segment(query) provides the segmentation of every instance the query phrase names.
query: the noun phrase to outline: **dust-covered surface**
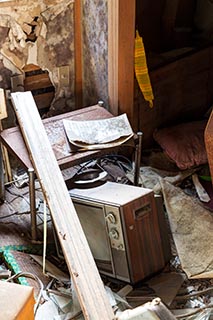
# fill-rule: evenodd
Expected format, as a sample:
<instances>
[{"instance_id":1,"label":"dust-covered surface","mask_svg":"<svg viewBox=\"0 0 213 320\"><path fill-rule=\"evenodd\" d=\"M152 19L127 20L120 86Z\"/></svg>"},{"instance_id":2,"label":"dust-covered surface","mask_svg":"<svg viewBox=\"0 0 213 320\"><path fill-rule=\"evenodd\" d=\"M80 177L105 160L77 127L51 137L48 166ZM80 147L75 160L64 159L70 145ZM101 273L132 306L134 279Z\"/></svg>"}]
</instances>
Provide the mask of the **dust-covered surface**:
<instances>
[{"instance_id":1,"label":"dust-covered surface","mask_svg":"<svg viewBox=\"0 0 213 320\"><path fill-rule=\"evenodd\" d=\"M202 207L197 200L187 195L179 188L175 187L163 179L160 180L165 204L169 219L171 230L183 270L187 273L188 277L209 277L213 277L213 249L212 245L213 239L213 217L210 211Z\"/></svg>"}]
</instances>

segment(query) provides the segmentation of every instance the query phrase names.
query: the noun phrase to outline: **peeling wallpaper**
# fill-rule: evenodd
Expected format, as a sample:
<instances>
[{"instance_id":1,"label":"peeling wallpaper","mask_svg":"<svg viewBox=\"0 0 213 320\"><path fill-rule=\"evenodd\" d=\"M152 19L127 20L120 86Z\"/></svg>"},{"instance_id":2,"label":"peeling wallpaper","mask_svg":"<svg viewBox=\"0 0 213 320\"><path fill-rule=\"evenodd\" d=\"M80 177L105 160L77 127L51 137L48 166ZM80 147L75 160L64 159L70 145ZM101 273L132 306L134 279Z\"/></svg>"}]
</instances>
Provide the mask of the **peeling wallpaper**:
<instances>
[{"instance_id":1,"label":"peeling wallpaper","mask_svg":"<svg viewBox=\"0 0 213 320\"><path fill-rule=\"evenodd\" d=\"M108 40L108 29L107 6L107 0L83 0L83 23L82 27L83 46L83 85L84 83L83 91L84 95L83 96L84 105L89 105L97 103L98 100L103 100L106 108L108 105L108 65L107 61L108 53L108 48L107 44Z\"/></svg>"},{"instance_id":2,"label":"peeling wallpaper","mask_svg":"<svg viewBox=\"0 0 213 320\"><path fill-rule=\"evenodd\" d=\"M55 98L52 102L50 109L46 116L50 116L75 109L74 84L75 86L74 43L74 0L37 0L33 1L23 0L15 0L15 1L0 3L0 86L6 89L10 89L10 78L23 73L23 69L26 65L31 64L37 65L42 69L48 71L51 81L55 88ZM82 0L82 40L83 88L83 105L86 106L94 104L103 99L106 108L108 105L108 66L107 62L108 52L107 41L108 35L107 0ZM69 86L64 87L60 85L60 78L58 72L59 66L69 66Z\"/></svg>"},{"instance_id":3,"label":"peeling wallpaper","mask_svg":"<svg viewBox=\"0 0 213 320\"><path fill-rule=\"evenodd\" d=\"M22 74L24 66L28 64L38 65L42 69L48 71L51 80L55 88L55 100L52 104L50 111L50 115L68 111L74 108L74 37L74 9L73 0L65 0L62 2L59 0L50 1L46 0L38 0L31 2L24 0L17 0L10 2L0 4L0 83L1 87L8 89L10 85L10 77L14 75ZM69 66L70 71L69 84L66 88L60 86L58 74L58 66ZM62 104L58 103L61 98ZM54 106L55 101L57 107Z\"/></svg>"}]
</instances>

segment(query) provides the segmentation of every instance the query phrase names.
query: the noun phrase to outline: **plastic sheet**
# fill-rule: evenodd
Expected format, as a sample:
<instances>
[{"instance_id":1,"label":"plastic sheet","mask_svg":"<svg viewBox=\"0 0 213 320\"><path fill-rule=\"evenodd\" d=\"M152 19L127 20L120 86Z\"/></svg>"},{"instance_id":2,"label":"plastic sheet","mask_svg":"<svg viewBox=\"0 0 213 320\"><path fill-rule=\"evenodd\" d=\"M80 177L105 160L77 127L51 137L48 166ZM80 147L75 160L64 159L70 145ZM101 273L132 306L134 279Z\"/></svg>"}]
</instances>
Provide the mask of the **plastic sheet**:
<instances>
[{"instance_id":1,"label":"plastic sheet","mask_svg":"<svg viewBox=\"0 0 213 320\"><path fill-rule=\"evenodd\" d=\"M212 309L208 309L201 311L201 312L194 315L188 316L181 318L181 320L209 320L212 313Z\"/></svg>"}]
</instances>

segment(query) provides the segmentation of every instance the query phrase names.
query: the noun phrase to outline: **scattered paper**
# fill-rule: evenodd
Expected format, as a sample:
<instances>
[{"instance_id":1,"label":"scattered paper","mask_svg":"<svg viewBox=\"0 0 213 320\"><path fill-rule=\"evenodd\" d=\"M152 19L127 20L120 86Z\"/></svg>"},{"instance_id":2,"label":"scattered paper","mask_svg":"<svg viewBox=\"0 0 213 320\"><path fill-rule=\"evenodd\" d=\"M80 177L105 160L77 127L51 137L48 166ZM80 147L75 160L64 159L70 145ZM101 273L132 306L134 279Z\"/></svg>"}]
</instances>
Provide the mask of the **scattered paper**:
<instances>
[{"instance_id":1,"label":"scattered paper","mask_svg":"<svg viewBox=\"0 0 213 320\"><path fill-rule=\"evenodd\" d=\"M197 193L200 200L204 202L209 202L211 200L208 194L203 187L199 181L198 175L197 174L193 174L192 177L193 182Z\"/></svg>"},{"instance_id":2,"label":"scattered paper","mask_svg":"<svg viewBox=\"0 0 213 320\"><path fill-rule=\"evenodd\" d=\"M133 136L133 132L128 120L127 116L128 115L124 114L119 116L105 119L84 121L64 120L63 121L64 126L69 142L77 147L89 150L95 149L112 147L118 145L120 145L125 142Z\"/></svg>"}]
</instances>

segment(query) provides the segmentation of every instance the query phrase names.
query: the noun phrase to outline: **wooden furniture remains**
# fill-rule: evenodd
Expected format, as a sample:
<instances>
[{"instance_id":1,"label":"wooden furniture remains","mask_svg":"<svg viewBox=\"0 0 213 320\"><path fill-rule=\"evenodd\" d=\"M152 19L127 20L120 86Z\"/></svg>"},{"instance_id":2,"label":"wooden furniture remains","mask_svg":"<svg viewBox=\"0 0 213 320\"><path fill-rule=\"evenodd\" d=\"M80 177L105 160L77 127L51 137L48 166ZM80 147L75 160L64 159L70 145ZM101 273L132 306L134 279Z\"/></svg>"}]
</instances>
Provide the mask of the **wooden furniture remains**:
<instances>
[{"instance_id":1,"label":"wooden furniture remains","mask_svg":"<svg viewBox=\"0 0 213 320\"><path fill-rule=\"evenodd\" d=\"M137 122L137 116L134 104L134 49L135 27L135 12L136 0L129 1L127 0L109 0L108 3L108 90L110 111L115 115L123 113L127 113L130 122L135 132L138 131Z\"/></svg>"},{"instance_id":2,"label":"wooden furniture remains","mask_svg":"<svg viewBox=\"0 0 213 320\"><path fill-rule=\"evenodd\" d=\"M112 320L114 315L101 279L97 269L87 241L83 231L71 199L55 157L54 153L43 125L33 98L31 92L20 92L12 94L12 100L14 107L20 126L25 141L38 178L42 187L43 193L49 207L54 224L65 258L78 298L85 319L98 320L101 318L107 320Z\"/></svg>"},{"instance_id":3,"label":"wooden furniture remains","mask_svg":"<svg viewBox=\"0 0 213 320\"><path fill-rule=\"evenodd\" d=\"M0 143L0 200L4 199L4 184L5 180L8 181L10 180L12 176L7 149L2 145ZM4 91L1 87L0 90L0 133L1 133L3 129L2 122L3 119L7 118L7 114L6 101Z\"/></svg>"},{"instance_id":4,"label":"wooden furniture remains","mask_svg":"<svg viewBox=\"0 0 213 320\"><path fill-rule=\"evenodd\" d=\"M48 71L44 70L43 70L38 66L32 64L28 64L30 65L26 65L23 69L24 73L24 91L31 91L34 97L37 107L39 110L40 114L43 114L49 110L51 103L54 98L55 94L55 89L52 83L51 82ZM19 91L21 90L17 90L15 91Z\"/></svg>"},{"instance_id":5,"label":"wooden furniture remains","mask_svg":"<svg viewBox=\"0 0 213 320\"><path fill-rule=\"evenodd\" d=\"M113 117L113 115L97 104L93 106L81 109L68 113L42 120L50 142L59 166L62 170L97 157L102 156L111 152L115 152L120 148L109 148L101 150L71 153L64 129L63 124L63 119L84 120L88 120L101 119ZM21 133L19 127L15 127L3 130L0 134L0 140L5 147L17 158L28 171L29 177L30 206L31 216L31 233L32 241L37 241L36 222L36 212L35 195L34 178L33 165L32 163ZM3 188L2 190L2 199L3 197Z\"/></svg>"},{"instance_id":6,"label":"wooden furniture remains","mask_svg":"<svg viewBox=\"0 0 213 320\"><path fill-rule=\"evenodd\" d=\"M82 162L82 161L86 161L103 154L110 152L111 149L91 151L71 153L67 140L63 125L63 119L84 120L88 120L101 119L106 118L113 117L113 115L103 108L98 105L93 105L95 106L88 107L71 112L45 119L43 122L46 132L60 168L63 169L73 166ZM0 140L14 156L18 158L25 168L29 168L33 167L26 147L22 136L19 127L15 127L3 130L0 135Z\"/></svg>"},{"instance_id":7,"label":"wooden furniture remains","mask_svg":"<svg viewBox=\"0 0 213 320\"><path fill-rule=\"evenodd\" d=\"M209 167L212 180L213 183L213 112L211 112L207 125L205 130L204 137L206 149L208 160Z\"/></svg>"},{"instance_id":8,"label":"wooden furniture remains","mask_svg":"<svg viewBox=\"0 0 213 320\"><path fill-rule=\"evenodd\" d=\"M162 270L167 262L164 257L158 214L155 201L154 194L150 189L112 182L107 182L94 188L80 189L71 189L70 194L86 236L100 272L109 276L134 284L153 274Z\"/></svg>"}]
</instances>

